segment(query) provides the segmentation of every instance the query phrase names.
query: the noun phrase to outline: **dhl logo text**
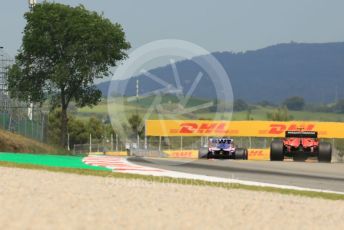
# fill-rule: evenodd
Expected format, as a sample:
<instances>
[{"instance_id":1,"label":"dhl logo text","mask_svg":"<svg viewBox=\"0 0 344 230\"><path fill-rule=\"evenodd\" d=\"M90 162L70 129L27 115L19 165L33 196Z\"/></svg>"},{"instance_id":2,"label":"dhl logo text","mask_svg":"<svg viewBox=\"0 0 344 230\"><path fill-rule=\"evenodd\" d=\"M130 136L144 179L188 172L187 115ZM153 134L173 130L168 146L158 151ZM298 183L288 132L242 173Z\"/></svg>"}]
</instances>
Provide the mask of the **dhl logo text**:
<instances>
[{"instance_id":1,"label":"dhl logo text","mask_svg":"<svg viewBox=\"0 0 344 230\"><path fill-rule=\"evenodd\" d=\"M228 131L227 126L225 122L221 122L219 123L203 123L199 124L195 123L184 123L180 124L180 128L178 131L178 133L184 134L203 133L213 133L224 134L228 133Z\"/></svg>"},{"instance_id":2,"label":"dhl logo text","mask_svg":"<svg viewBox=\"0 0 344 230\"><path fill-rule=\"evenodd\" d=\"M180 158L191 158L192 156L192 152L175 152L171 154L171 157Z\"/></svg>"},{"instance_id":3,"label":"dhl logo text","mask_svg":"<svg viewBox=\"0 0 344 230\"><path fill-rule=\"evenodd\" d=\"M276 135L284 133L286 131L295 131L301 129L304 131L313 131L315 127L315 125L313 124L304 125L296 124L287 125L285 124L270 124L270 128L268 133L271 134L276 134Z\"/></svg>"},{"instance_id":4,"label":"dhl logo text","mask_svg":"<svg viewBox=\"0 0 344 230\"><path fill-rule=\"evenodd\" d=\"M250 156L263 156L264 154L263 150L250 150L249 153Z\"/></svg>"}]
</instances>

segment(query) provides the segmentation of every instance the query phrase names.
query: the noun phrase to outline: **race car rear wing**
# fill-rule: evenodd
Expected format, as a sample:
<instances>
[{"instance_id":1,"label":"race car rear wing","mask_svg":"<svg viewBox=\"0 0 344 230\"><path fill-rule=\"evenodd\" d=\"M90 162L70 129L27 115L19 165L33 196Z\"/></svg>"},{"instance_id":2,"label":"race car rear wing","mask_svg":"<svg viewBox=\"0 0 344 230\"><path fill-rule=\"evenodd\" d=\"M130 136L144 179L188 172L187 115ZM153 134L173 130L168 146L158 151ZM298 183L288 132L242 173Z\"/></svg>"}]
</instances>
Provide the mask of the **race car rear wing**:
<instances>
[{"instance_id":1,"label":"race car rear wing","mask_svg":"<svg viewBox=\"0 0 344 230\"><path fill-rule=\"evenodd\" d=\"M288 137L303 138L316 138L318 137L318 133L314 131L286 131L285 136L285 137L290 138Z\"/></svg>"}]
</instances>

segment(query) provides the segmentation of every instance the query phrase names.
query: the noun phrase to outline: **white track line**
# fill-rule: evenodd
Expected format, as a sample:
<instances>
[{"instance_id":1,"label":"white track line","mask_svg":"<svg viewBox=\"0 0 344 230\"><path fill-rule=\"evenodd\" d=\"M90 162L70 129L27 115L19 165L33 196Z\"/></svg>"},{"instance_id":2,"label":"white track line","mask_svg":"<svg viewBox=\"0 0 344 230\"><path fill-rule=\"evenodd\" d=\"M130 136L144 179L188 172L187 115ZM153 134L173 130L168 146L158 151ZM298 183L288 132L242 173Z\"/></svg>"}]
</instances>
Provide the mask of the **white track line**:
<instances>
[{"instance_id":1,"label":"white track line","mask_svg":"<svg viewBox=\"0 0 344 230\"><path fill-rule=\"evenodd\" d=\"M243 180L228 178L216 177L204 175L195 174L173 171L150 167L138 165L128 161L127 159L122 157L102 156L91 156L83 158L83 162L89 165L105 167L111 169L115 172L122 172L135 174L146 175L159 176L175 178L184 179L200 180L205 181L211 182L226 183L233 183L252 186L271 187L275 188L288 189L303 191L326 192L324 193L344 194L344 192L330 191L332 190L315 189L302 187L286 185L282 185Z\"/></svg>"}]
</instances>

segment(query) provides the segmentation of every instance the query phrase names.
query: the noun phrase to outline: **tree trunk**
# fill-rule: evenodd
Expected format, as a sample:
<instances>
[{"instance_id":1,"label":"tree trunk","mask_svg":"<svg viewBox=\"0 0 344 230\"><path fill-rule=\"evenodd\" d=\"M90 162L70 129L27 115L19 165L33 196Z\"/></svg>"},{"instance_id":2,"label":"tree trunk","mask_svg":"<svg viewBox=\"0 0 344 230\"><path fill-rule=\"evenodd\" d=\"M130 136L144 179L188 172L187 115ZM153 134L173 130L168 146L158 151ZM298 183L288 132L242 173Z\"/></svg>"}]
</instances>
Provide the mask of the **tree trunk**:
<instances>
[{"instance_id":1,"label":"tree trunk","mask_svg":"<svg viewBox=\"0 0 344 230\"><path fill-rule=\"evenodd\" d=\"M66 146L67 148L66 138L67 140L67 125L68 121L67 114L67 106L62 106L61 115L61 132L60 145L65 148Z\"/></svg>"}]
</instances>

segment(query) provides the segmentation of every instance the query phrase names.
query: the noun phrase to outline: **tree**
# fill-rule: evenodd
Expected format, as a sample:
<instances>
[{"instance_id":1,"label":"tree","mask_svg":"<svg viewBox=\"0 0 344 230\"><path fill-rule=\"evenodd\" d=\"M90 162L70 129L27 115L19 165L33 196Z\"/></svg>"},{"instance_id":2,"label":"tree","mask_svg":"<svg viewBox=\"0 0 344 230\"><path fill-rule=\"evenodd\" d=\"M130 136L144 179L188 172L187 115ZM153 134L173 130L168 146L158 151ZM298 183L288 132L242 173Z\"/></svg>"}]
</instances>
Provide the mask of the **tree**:
<instances>
[{"instance_id":1,"label":"tree","mask_svg":"<svg viewBox=\"0 0 344 230\"><path fill-rule=\"evenodd\" d=\"M73 118L74 119L70 119L68 123L68 131L70 138L69 143L71 148L73 148L74 144L80 144L87 143L89 139L89 134L86 126L84 122L80 120Z\"/></svg>"},{"instance_id":2,"label":"tree","mask_svg":"<svg viewBox=\"0 0 344 230\"><path fill-rule=\"evenodd\" d=\"M334 105L334 109L333 107L334 112L339 113L344 113L344 99L340 100Z\"/></svg>"},{"instance_id":3,"label":"tree","mask_svg":"<svg viewBox=\"0 0 344 230\"><path fill-rule=\"evenodd\" d=\"M115 135L115 133L111 125L112 124L103 124L101 120L92 116L87 122L78 119L69 113L68 118L68 131L70 142L70 148L75 144L83 144L88 143L89 139L89 135L91 134L93 140L101 141L110 138L111 134ZM54 144L54 145L59 144L59 139L61 132L61 109L57 109L49 113L48 126L48 139L49 143Z\"/></svg>"},{"instance_id":4,"label":"tree","mask_svg":"<svg viewBox=\"0 0 344 230\"><path fill-rule=\"evenodd\" d=\"M248 109L249 107L247 103L243 100L242 99L238 99L234 101L233 110L236 111L243 111Z\"/></svg>"},{"instance_id":5,"label":"tree","mask_svg":"<svg viewBox=\"0 0 344 230\"><path fill-rule=\"evenodd\" d=\"M66 147L67 122L68 124L67 109L72 100L79 107L96 105L100 101L101 93L94 85L94 80L107 76L111 73L110 68L116 66L118 62L127 56L125 52L131 45L126 41L124 32L120 24L114 24L95 12L88 11L82 6L72 7L56 3L44 2L35 6L31 12L25 14L26 24L21 48L16 58L16 63L9 69L8 85L11 96L31 103L43 103L49 97L52 108L61 107L61 129L60 144Z\"/></svg>"},{"instance_id":6,"label":"tree","mask_svg":"<svg viewBox=\"0 0 344 230\"><path fill-rule=\"evenodd\" d=\"M284 107L285 106L290 110L299 111L304 109L305 103L304 99L302 97L294 96L296 97L291 97L286 99L283 103Z\"/></svg>"},{"instance_id":7,"label":"tree","mask_svg":"<svg viewBox=\"0 0 344 230\"><path fill-rule=\"evenodd\" d=\"M88 131L92 136L93 139L96 139L101 140L104 134L104 126L101 120L98 119L94 117L91 117L88 122L87 127L88 127Z\"/></svg>"},{"instance_id":8,"label":"tree","mask_svg":"<svg viewBox=\"0 0 344 230\"><path fill-rule=\"evenodd\" d=\"M87 142L89 138L89 129L88 131L87 126L84 122L77 119L74 116L70 115L68 117L68 132L70 136L70 146L74 146L72 145L77 144L87 143ZM61 109L57 109L49 113L48 126L48 140L50 144L58 145L59 143L60 138L61 134Z\"/></svg>"},{"instance_id":9,"label":"tree","mask_svg":"<svg viewBox=\"0 0 344 230\"><path fill-rule=\"evenodd\" d=\"M277 106L276 105L269 101L265 100L262 101L257 103L259 105L263 107L269 107L267 106L273 107Z\"/></svg>"},{"instance_id":10,"label":"tree","mask_svg":"<svg viewBox=\"0 0 344 230\"><path fill-rule=\"evenodd\" d=\"M130 126L135 136L138 134L141 138L143 136L144 132L144 127L141 127L142 123L143 122L141 117L137 114L133 114L128 120Z\"/></svg>"},{"instance_id":11,"label":"tree","mask_svg":"<svg viewBox=\"0 0 344 230\"><path fill-rule=\"evenodd\" d=\"M61 135L61 111L57 109L55 110L50 112L48 116L48 123L47 134L48 138L47 139L50 144L57 145L59 144Z\"/></svg>"},{"instance_id":12,"label":"tree","mask_svg":"<svg viewBox=\"0 0 344 230\"><path fill-rule=\"evenodd\" d=\"M286 121L294 119L292 115L289 115L288 109L285 105L283 108L277 108L279 109L272 111L274 112L268 112L267 115L267 119L273 121Z\"/></svg>"}]
</instances>

